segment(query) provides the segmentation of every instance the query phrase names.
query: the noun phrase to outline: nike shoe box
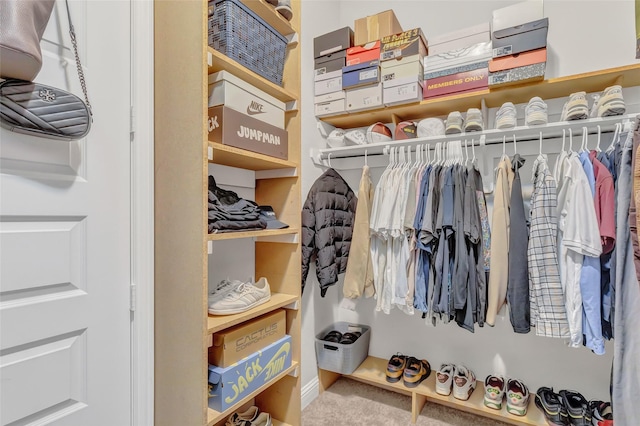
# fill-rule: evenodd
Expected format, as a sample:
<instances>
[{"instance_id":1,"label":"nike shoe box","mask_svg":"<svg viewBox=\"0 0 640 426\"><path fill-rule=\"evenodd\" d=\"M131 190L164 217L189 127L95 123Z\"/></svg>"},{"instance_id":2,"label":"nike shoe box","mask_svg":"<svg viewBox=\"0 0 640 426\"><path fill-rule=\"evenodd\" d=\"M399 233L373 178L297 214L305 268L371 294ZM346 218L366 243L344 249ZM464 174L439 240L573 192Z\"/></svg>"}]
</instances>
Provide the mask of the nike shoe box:
<instances>
[{"instance_id":1,"label":"nike shoe box","mask_svg":"<svg viewBox=\"0 0 640 426\"><path fill-rule=\"evenodd\" d=\"M491 30L489 22L481 24L455 31L432 37L430 37L428 47L429 51L429 55L436 55L451 51L454 51L467 48L480 43L486 43L491 41Z\"/></svg>"},{"instance_id":2,"label":"nike shoe box","mask_svg":"<svg viewBox=\"0 0 640 426\"><path fill-rule=\"evenodd\" d=\"M213 337L213 345L209 347L208 358L209 363L219 367L228 367L257 351L281 339L285 336L286 316L284 309L280 309L271 313L214 334Z\"/></svg>"},{"instance_id":3,"label":"nike shoe box","mask_svg":"<svg viewBox=\"0 0 640 426\"><path fill-rule=\"evenodd\" d=\"M380 41L376 41L359 46L355 46L347 50L346 67L363 63L367 63L375 60L379 60L380 54Z\"/></svg>"},{"instance_id":4,"label":"nike shoe box","mask_svg":"<svg viewBox=\"0 0 640 426\"><path fill-rule=\"evenodd\" d=\"M482 68L488 68L488 62L492 57L492 41L483 42L453 50L435 54L431 53L424 58L424 67L425 79L430 78L434 78Z\"/></svg>"},{"instance_id":5,"label":"nike shoe box","mask_svg":"<svg viewBox=\"0 0 640 426\"><path fill-rule=\"evenodd\" d=\"M527 22L533 22L544 18L544 4L543 0L528 0L509 6L492 11L492 31L494 32L508 28L517 26Z\"/></svg>"},{"instance_id":6,"label":"nike shoe box","mask_svg":"<svg viewBox=\"0 0 640 426\"><path fill-rule=\"evenodd\" d=\"M381 38L380 57L381 62L390 60L399 59L406 57L413 57L418 54L421 60L428 52L426 39L421 29L417 28L401 33Z\"/></svg>"},{"instance_id":7,"label":"nike shoe box","mask_svg":"<svg viewBox=\"0 0 640 426\"><path fill-rule=\"evenodd\" d=\"M489 73L489 78L488 83L490 87L505 86L516 84L522 84L544 80L546 62L540 63L509 69L492 73Z\"/></svg>"},{"instance_id":8,"label":"nike shoe box","mask_svg":"<svg viewBox=\"0 0 640 426\"><path fill-rule=\"evenodd\" d=\"M292 351L291 336L286 336L235 363L228 367L221 367L209 364L208 369L208 383L209 387L208 400L208 407L219 412L225 411L262 386L281 378L286 370L292 366Z\"/></svg>"},{"instance_id":9,"label":"nike shoe box","mask_svg":"<svg viewBox=\"0 0 640 426\"><path fill-rule=\"evenodd\" d=\"M376 108L383 106L382 97L382 83L378 83L380 84L361 87L346 91L346 108L347 112L353 112Z\"/></svg>"},{"instance_id":10,"label":"nike shoe box","mask_svg":"<svg viewBox=\"0 0 640 426\"><path fill-rule=\"evenodd\" d=\"M259 120L254 116L243 114L224 105L208 108L208 140L214 142L286 160L288 159L288 131Z\"/></svg>"},{"instance_id":11,"label":"nike shoe box","mask_svg":"<svg viewBox=\"0 0 640 426\"><path fill-rule=\"evenodd\" d=\"M490 72L495 72L502 71L525 66L532 65L539 63L546 63L547 59L547 49L545 48L514 54L490 60L488 66Z\"/></svg>"},{"instance_id":12,"label":"nike shoe box","mask_svg":"<svg viewBox=\"0 0 640 426\"><path fill-rule=\"evenodd\" d=\"M397 81L409 78L413 80L422 82L424 73L422 61L419 54L406 57L401 60L397 60L385 61L381 63L381 80L383 83L383 88L395 86Z\"/></svg>"},{"instance_id":13,"label":"nike shoe box","mask_svg":"<svg viewBox=\"0 0 640 426\"><path fill-rule=\"evenodd\" d=\"M285 114L286 104L226 71L221 71L208 76L209 90L208 107L214 107L223 105L231 109L281 129L285 129Z\"/></svg>"},{"instance_id":14,"label":"nike shoe box","mask_svg":"<svg viewBox=\"0 0 640 426\"><path fill-rule=\"evenodd\" d=\"M342 89L345 90L352 89L358 87L380 83L380 63L378 59L375 60L345 67L342 71Z\"/></svg>"},{"instance_id":15,"label":"nike shoe box","mask_svg":"<svg viewBox=\"0 0 640 426\"><path fill-rule=\"evenodd\" d=\"M314 59L314 81L317 81L327 79L326 74L338 71L342 72L342 68L346 66L346 50L341 51L337 52Z\"/></svg>"},{"instance_id":16,"label":"nike shoe box","mask_svg":"<svg viewBox=\"0 0 640 426\"><path fill-rule=\"evenodd\" d=\"M370 42L379 40L386 36L402 33L403 29L392 10L388 10L382 12L355 20L354 27L354 45L363 45Z\"/></svg>"},{"instance_id":17,"label":"nike shoe box","mask_svg":"<svg viewBox=\"0 0 640 426\"><path fill-rule=\"evenodd\" d=\"M545 48L547 45L548 23L548 18L544 18L539 20L492 32L493 56L494 58L511 55L533 50Z\"/></svg>"},{"instance_id":18,"label":"nike shoe box","mask_svg":"<svg viewBox=\"0 0 640 426\"><path fill-rule=\"evenodd\" d=\"M314 58L318 58L330 55L340 51L344 51L353 46L354 36L353 30L349 27L345 27L314 38Z\"/></svg>"},{"instance_id":19,"label":"nike shoe box","mask_svg":"<svg viewBox=\"0 0 640 426\"><path fill-rule=\"evenodd\" d=\"M314 84L314 92L315 96L323 95L329 93L336 92L342 90L342 70L334 72L337 76L324 80L316 81Z\"/></svg>"},{"instance_id":20,"label":"nike shoe box","mask_svg":"<svg viewBox=\"0 0 640 426\"><path fill-rule=\"evenodd\" d=\"M488 68L479 69L425 80L424 85L424 98L430 98L464 92L487 89L488 85Z\"/></svg>"},{"instance_id":21,"label":"nike shoe box","mask_svg":"<svg viewBox=\"0 0 640 426\"><path fill-rule=\"evenodd\" d=\"M321 117L345 113L346 111L346 92L343 90L338 91L319 96L315 96L314 99L315 114L317 117Z\"/></svg>"},{"instance_id":22,"label":"nike shoe box","mask_svg":"<svg viewBox=\"0 0 640 426\"><path fill-rule=\"evenodd\" d=\"M383 86L383 102L385 106L395 105L416 102L423 100L423 86L424 84L422 80L416 81L414 76L410 78L405 78L394 80L394 83L399 83L392 86Z\"/></svg>"}]
</instances>

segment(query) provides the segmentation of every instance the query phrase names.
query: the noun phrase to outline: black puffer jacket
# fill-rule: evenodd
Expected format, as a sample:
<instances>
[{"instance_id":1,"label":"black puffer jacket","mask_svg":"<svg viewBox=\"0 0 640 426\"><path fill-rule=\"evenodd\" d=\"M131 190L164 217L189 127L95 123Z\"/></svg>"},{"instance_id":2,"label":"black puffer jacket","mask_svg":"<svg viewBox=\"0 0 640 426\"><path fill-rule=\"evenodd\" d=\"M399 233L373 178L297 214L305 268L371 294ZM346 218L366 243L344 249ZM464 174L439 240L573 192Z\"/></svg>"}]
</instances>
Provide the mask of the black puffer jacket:
<instances>
[{"instance_id":1,"label":"black puffer jacket","mask_svg":"<svg viewBox=\"0 0 640 426\"><path fill-rule=\"evenodd\" d=\"M352 238L357 199L354 193L340 175L334 169L329 169L318 178L311 188L303 207L302 214L302 291L304 288L312 256L316 254L316 272L321 290L321 296L324 297L328 288L338 281L338 275L345 272Z\"/></svg>"}]
</instances>

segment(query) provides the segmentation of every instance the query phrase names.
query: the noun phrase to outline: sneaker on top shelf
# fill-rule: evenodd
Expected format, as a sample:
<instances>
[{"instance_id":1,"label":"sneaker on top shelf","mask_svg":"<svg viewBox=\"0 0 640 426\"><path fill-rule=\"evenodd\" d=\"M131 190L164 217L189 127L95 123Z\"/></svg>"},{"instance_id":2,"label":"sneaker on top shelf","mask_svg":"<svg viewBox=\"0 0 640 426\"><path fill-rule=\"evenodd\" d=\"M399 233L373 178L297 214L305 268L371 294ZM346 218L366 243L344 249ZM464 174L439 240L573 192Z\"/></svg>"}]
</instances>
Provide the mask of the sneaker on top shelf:
<instances>
[{"instance_id":1,"label":"sneaker on top shelf","mask_svg":"<svg viewBox=\"0 0 640 426\"><path fill-rule=\"evenodd\" d=\"M586 98L586 92L583 91L570 94L568 101L564 104L561 119L561 121L570 121L587 119L589 116L588 106L588 102Z\"/></svg>"},{"instance_id":2,"label":"sneaker on top shelf","mask_svg":"<svg viewBox=\"0 0 640 426\"><path fill-rule=\"evenodd\" d=\"M575 391L567 390L561 390L559 393L562 402L566 409L567 413L568 424L574 426L591 426L592 424L591 414L589 410L589 404L582 394Z\"/></svg>"},{"instance_id":3,"label":"sneaker on top shelf","mask_svg":"<svg viewBox=\"0 0 640 426\"><path fill-rule=\"evenodd\" d=\"M496 121L495 125L496 129L508 129L516 127L517 123L517 112L515 107L512 102L505 102L496 113Z\"/></svg>"},{"instance_id":4,"label":"sneaker on top shelf","mask_svg":"<svg viewBox=\"0 0 640 426\"><path fill-rule=\"evenodd\" d=\"M400 354L396 354L391 357L388 363L386 371L386 378L387 382L394 383L398 382L402 379L407 363L407 356Z\"/></svg>"},{"instance_id":5,"label":"sneaker on top shelf","mask_svg":"<svg viewBox=\"0 0 640 426\"><path fill-rule=\"evenodd\" d=\"M511 414L519 416L525 416L527 412L529 397L529 391L526 385L521 380L510 379L507 383L506 397L507 407L507 411Z\"/></svg>"},{"instance_id":6,"label":"sneaker on top shelf","mask_svg":"<svg viewBox=\"0 0 640 426\"><path fill-rule=\"evenodd\" d=\"M436 393L443 395L450 395L452 391L452 387L453 377L456 373L455 369L456 369L455 365L451 364L442 364L440 368L436 373Z\"/></svg>"},{"instance_id":7,"label":"sneaker on top shelf","mask_svg":"<svg viewBox=\"0 0 640 426\"><path fill-rule=\"evenodd\" d=\"M476 377L473 371L462 365L457 365L455 374L453 378L453 397L460 400L468 400L470 396L476 388Z\"/></svg>"},{"instance_id":8,"label":"sneaker on top shelf","mask_svg":"<svg viewBox=\"0 0 640 426\"><path fill-rule=\"evenodd\" d=\"M256 406L252 406L245 411L241 413L237 412L233 413L228 419L225 424L225 426L235 426L244 425L245 422L249 422L250 425L252 421L257 419L260 414L260 409Z\"/></svg>"},{"instance_id":9,"label":"sneaker on top shelf","mask_svg":"<svg viewBox=\"0 0 640 426\"><path fill-rule=\"evenodd\" d=\"M529 126L538 125L544 125L548 123L548 119L547 104L539 97L533 97L529 102L525 108L525 125Z\"/></svg>"},{"instance_id":10,"label":"sneaker on top shelf","mask_svg":"<svg viewBox=\"0 0 640 426\"><path fill-rule=\"evenodd\" d=\"M462 133L463 125L463 117L459 111L452 111L448 116L446 121L446 125L445 134L449 135L450 134L455 134Z\"/></svg>"},{"instance_id":11,"label":"sneaker on top shelf","mask_svg":"<svg viewBox=\"0 0 640 426\"><path fill-rule=\"evenodd\" d=\"M223 315L234 314L244 312L254 307L267 302L270 298L270 288L267 279L263 277L259 279L257 283L245 282L240 284L225 296L221 299L209 304L208 313L215 315Z\"/></svg>"},{"instance_id":12,"label":"sneaker on top shelf","mask_svg":"<svg viewBox=\"0 0 640 426\"><path fill-rule=\"evenodd\" d=\"M498 410L502 409L502 403L505 392L505 381L503 377L493 375L489 375L485 380L485 388L484 405L490 408Z\"/></svg>"},{"instance_id":13,"label":"sneaker on top shelf","mask_svg":"<svg viewBox=\"0 0 640 426\"><path fill-rule=\"evenodd\" d=\"M599 117L615 116L624 114L626 112L626 108L622 93L622 87L619 85L615 85L609 87L604 90L598 100L597 115Z\"/></svg>"},{"instance_id":14,"label":"sneaker on top shelf","mask_svg":"<svg viewBox=\"0 0 640 426\"><path fill-rule=\"evenodd\" d=\"M465 132L480 131L484 129L482 113L479 109L475 108L471 108L467 111L464 129Z\"/></svg>"}]
</instances>

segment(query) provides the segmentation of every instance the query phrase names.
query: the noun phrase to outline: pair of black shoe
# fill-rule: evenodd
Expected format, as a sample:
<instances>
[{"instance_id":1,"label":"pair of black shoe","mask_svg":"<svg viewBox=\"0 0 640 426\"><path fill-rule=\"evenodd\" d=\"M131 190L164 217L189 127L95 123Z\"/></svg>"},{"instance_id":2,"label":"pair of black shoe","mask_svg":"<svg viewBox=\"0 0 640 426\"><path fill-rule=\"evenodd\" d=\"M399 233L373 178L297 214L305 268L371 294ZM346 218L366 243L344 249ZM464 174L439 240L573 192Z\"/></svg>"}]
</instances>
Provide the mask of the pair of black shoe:
<instances>
[{"instance_id":1,"label":"pair of black shoe","mask_svg":"<svg viewBox=\"0 0 640 426\"><path fill-rule=\"evenodd\" d=\"M332 330L324 336L322 340L335 343L346 344L352 344L361 336L361 332L347 332L343 334L336 330Z\"/></svg>"},{"instance_id":2,"label":"pair of black shoe","mask_svg":"<svg viewBox=\"0 0 640 426\"><path fill-rule=\"evenodd\" d=\"M561 390L556 394L552 388L542 387L537 390L535 400L535 404L544 414L547 421L550 425L565 426L563 425L580 426L591 426L593 415L599 420L606 420L609 416L605 412L609 404L598 401L589 402L583 395L578 392L569 390Z\"/></svg>"}]
</instances>

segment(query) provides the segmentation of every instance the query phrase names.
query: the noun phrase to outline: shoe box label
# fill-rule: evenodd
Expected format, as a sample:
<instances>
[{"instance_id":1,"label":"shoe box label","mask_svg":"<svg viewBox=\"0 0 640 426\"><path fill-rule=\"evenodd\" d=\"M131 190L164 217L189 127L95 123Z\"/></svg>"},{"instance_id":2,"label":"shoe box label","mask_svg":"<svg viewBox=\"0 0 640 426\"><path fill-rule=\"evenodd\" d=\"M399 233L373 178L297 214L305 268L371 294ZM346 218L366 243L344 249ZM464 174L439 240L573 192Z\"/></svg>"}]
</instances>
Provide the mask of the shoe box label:
<instances>
[{"instance_id":1,"label":"shoe box label","mask_svg":"<svg viewBox=\"0 0 640 426\"><path fill-rule=\"evenodd\" d=\"M380 60L384 61L401 58L406 56L419 55L423 57L428 54L426 39L420 28L416 28L401 33L389 36L383 37L381 41L380 54Z\"/></svg>"},{"instance_id":2,"label":"shoe box label","mask_svg":"<svg viewBox=\"0 0 640 426\"><path fill-rule=\"evenodd\" d=\"M208 383L209 395L208 404L209 408L221 412L226 410L240 400L261 386L270 382L292 365L292 355L291 338L288 334L281 339L268 345L226 368L215 366L210 364L208 370Z\"/></svg>"},{"instance_id":3,"label":"shoe box label","mask_svg":"<svg viewBox=\"0 0 640 426\"><path fill-rule=\"evenodd\" d=\"M250 115L243 114L225 106L216 106L208 109L208 137L209 141L239 148L286 160L288 156L288 135L287 131L259 120Z\"/></svg>"}]
</instances>

